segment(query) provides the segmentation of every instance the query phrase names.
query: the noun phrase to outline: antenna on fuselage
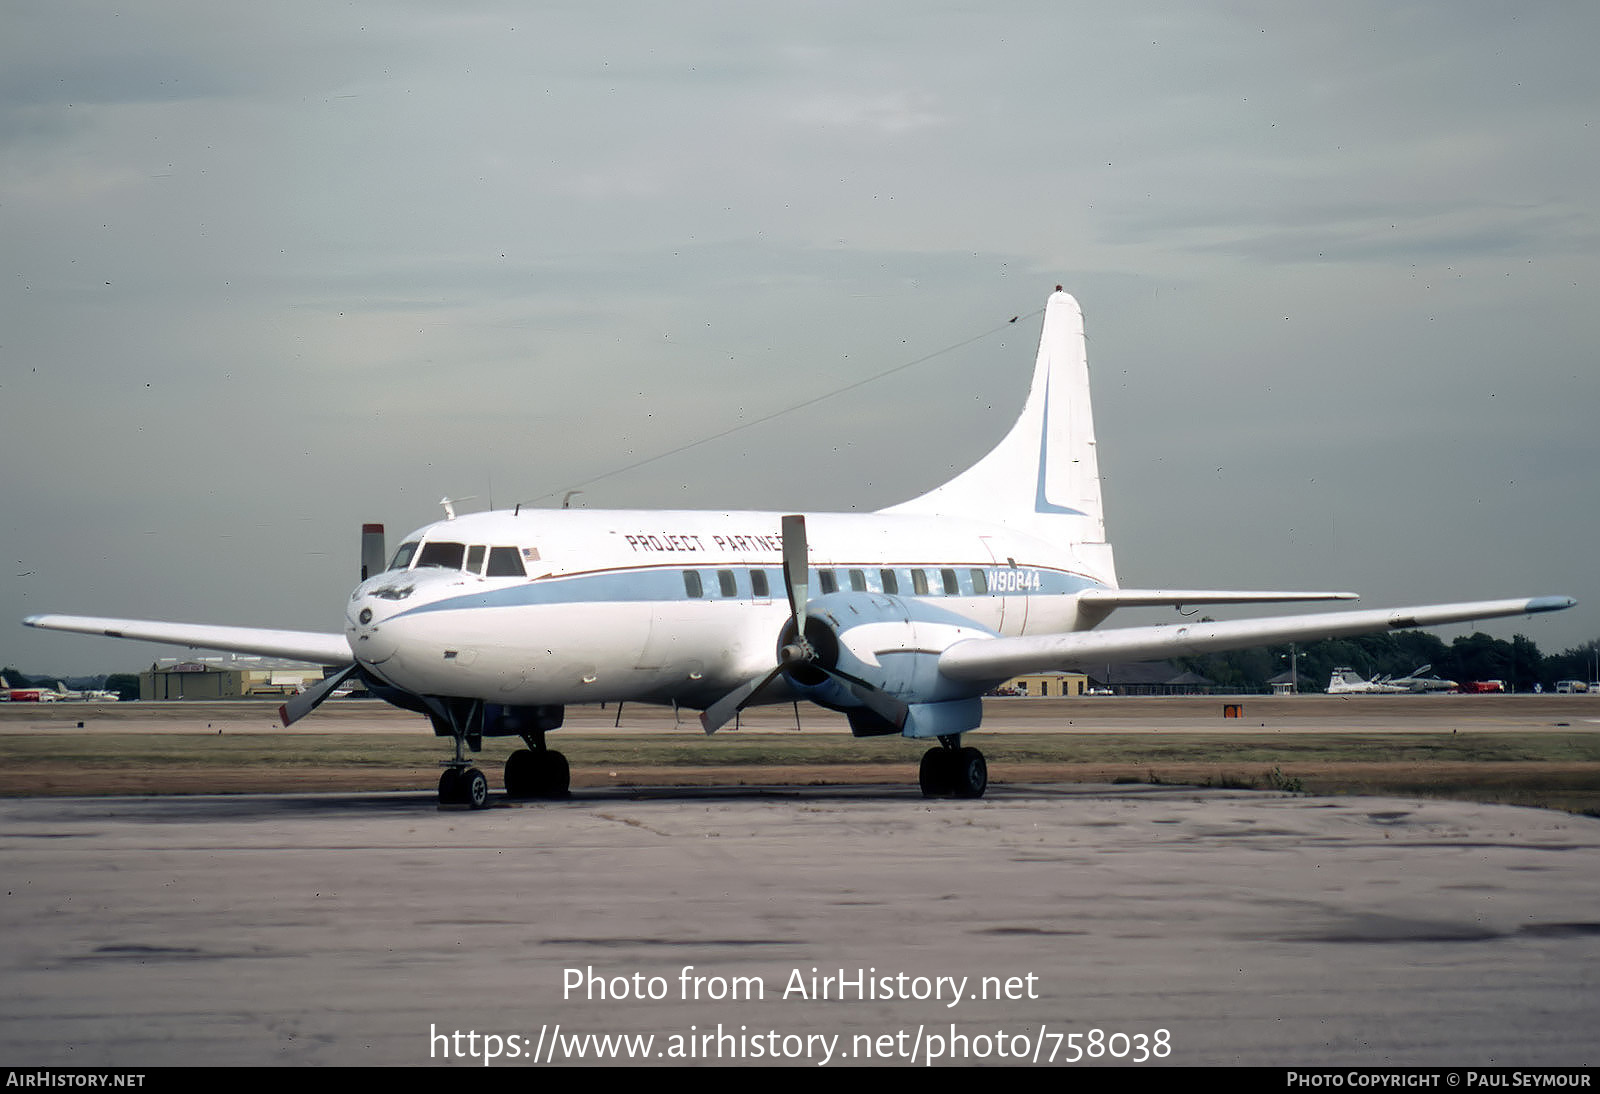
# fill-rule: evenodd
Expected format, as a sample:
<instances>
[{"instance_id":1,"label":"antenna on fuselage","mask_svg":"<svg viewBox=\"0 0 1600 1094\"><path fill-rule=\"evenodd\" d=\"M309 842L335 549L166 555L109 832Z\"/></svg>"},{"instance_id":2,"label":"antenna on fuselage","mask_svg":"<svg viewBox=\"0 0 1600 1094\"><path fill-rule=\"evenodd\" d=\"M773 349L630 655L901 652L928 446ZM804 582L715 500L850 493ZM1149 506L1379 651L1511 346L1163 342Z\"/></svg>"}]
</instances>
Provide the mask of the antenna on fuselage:
<instances>
[{"instance_id":1,"label":"antenna on fuselage","mask_svg":"<svg viewBox=\"0 0 1600 1094\"><path fill-rule=\"evenodd\" d=\"M459 502L463 502L475 500L475 496L470 496L453 499L448 496L441 498L439 503L444 507L447 521L456 519L455 504Z\"/></svg>"}]
</instances>

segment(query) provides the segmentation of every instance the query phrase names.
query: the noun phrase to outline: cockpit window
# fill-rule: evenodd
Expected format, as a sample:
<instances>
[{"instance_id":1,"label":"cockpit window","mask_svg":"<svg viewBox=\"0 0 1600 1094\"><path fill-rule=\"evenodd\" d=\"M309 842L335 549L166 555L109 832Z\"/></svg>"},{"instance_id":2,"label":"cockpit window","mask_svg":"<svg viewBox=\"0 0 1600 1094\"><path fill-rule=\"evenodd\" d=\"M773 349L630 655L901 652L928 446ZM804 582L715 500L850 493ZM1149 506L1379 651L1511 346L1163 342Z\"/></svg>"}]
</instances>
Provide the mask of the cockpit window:
<instances>
[{"instance_id":1,"label":"cockpit window","mask_svg":"<svg viewBox=\"0 0 1600 1094\"><path fill-rule=\"evenodd\" d=\"M397 571L407 569L418 547L418 542L412 541L401 544L388 567L389 571Z\"/></svg>"},{"instance_id":2,"label":"cockpit window","mask_svg":"<svg viewBox=\"0 0 1600 1094\"><path fill-rule=\"evenodd\" d=\"M474 574L481 574L485 553L487 549L484 545L474 545L468 548L466 566L467 571Z\"/></svg>"},{"instance_id":3,"label":"cockpit window","mask_svg":"<svg viewBox=\"0 0 1600 1094\"><path fill-rule=\"evenodd\" d=\"M466 546L458 542L430 542L424 545L417 561L417 567L438 567L448 569L461 569Z\"/></svg>"},{"instance_id":4,"label":"cockpit window","mask_svg":"<svg viewBox=\"0 0 1600 1094\"><path fill-rule=\"evenodd\" d=\"M490 547L486 577L526 577L526 572L521 557L521 553L517 547L505 546Z\"/></svg>"}]
</instances>

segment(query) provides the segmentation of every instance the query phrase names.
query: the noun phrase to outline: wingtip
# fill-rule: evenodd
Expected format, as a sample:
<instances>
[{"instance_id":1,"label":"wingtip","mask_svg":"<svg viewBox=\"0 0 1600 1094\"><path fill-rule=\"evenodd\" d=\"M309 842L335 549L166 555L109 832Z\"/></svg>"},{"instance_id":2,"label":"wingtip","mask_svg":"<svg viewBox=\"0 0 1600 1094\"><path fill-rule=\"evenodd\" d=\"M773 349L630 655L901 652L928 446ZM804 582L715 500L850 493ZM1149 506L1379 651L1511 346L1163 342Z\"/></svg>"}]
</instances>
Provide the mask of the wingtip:
<instances>
[{"instance_id":1,"label":"wingtip","mask_svg":"<svg viewBox=\"0 0 1600 1094\"><path fill-rule=\"evenodd\" d=\"M1578 602L1575 598L1567 596L1546 596L1531 599L1527 602L1526 609L1529 613L1562 610L1575 606Z\"/></svg>"}]
</instances>

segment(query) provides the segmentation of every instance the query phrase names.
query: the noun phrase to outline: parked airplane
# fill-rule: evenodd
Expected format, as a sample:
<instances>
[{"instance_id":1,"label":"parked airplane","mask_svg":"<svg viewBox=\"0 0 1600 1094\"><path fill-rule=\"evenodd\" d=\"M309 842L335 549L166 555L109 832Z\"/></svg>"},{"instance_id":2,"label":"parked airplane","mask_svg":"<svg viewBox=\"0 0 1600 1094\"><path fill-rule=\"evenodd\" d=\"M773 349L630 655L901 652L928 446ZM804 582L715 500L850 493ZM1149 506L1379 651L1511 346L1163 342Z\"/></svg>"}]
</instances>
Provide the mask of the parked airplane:
<instances>
[{"instance_id":1,"label":"parked airplane","mask_svg":"<svg viewBox=\"0 0 1600 1094\"><path fill-rule=\"evenodd\" d=\"M1375 675L1370 679L1363 678L1350 667L1338 667L1333 670L1326 693L1332 695L1371 694L1397 694L1408 690L1403 687L1391 684L1387 676Z\"/></svg>"},{"instance_id":2,"label":"parked airplane","mask_svg":"<svg viewBox=\"0 0 1600 1094\"><path fill-rule=\"evenodd\" d=\"M1454 681L1444 680L1435 675L1423 675L1430 672L1432 665L1422 665L1407 676L1397 678L1390 675L1377 675L1366 681L1349 668L1334 668L1327 690L1327 694L1395 694L1458 691L1461 687Z\"/></svg>"},{"instance_id":3,"label":"parked airplane","mask_svg":"<svg viewBox=\"0 0 1600 1094\"><path fill-rule=\"evenodd\" d=\"M466 757L487 736L519 736L526 743L505 762L505 788L511 797L564 795L569 781L566 759L545 744L568 704L610 701L669 703L701 710L704 730L711 734L750 704L809 700L845 714L855 736L898 735L937 742L921 759L923 793L979 798L988 786L986 760L961 737L980 726L983 693L1015 674L1189 655L1209 651L1562 609L1576 601L1556 597L1095 630L1117 607L1353 599L1354 593L1121 588L1105 534L1081 310L1059 286L1047 303L1032 386L1017 422L991 452L962 474L920 497L875 513L788 515L771 512L526 510L454 514L409 534L385 567L381 526L363 529L363 580L348 599L343 635L54 615L31 616L29 626L302 659L339 669L282 708L285 725L307 714L352 676L396 706L427 714L436 734L455 743L438 788L441 803L488 804L488 780Z\"/></svg>"},{"instance_id":4,"label":"parked airplane","mask_svg":"<svg viewBox=\"0 0 1600 1094\"><path fill-rule=\"evenodd\" d=\"M1459 690L1459 684L1455 681L1443 679L1431 672L1432 664L1423 664L1404 677L1386 678L1386 682L1407 693L1452 692Z\"/></svg>"},{"instance_id":5,"label":"parked airplane","mask_svg":"<svg viewBox=\"0 0 1600 1094\"><path fill-rule=\"evenodd\" d=\"M0 675L0 701L19 702L50 702L57 701L60 696L52 688L36 687L13 687L4 677Z\"/></svg>"}]
</instances>

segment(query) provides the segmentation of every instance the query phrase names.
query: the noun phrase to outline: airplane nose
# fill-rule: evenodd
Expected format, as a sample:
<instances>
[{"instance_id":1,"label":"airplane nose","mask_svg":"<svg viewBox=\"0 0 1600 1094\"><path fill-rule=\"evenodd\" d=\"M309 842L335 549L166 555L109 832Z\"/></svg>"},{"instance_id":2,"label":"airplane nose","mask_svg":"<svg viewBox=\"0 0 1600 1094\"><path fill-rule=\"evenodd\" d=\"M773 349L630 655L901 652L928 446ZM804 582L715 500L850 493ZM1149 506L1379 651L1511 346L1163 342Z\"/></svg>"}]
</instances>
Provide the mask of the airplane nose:
<instances>
[{"instance_id":1,"label":"airplane nose","mask_svg":"<svg viewBox=\"0 0 1600 1094\"><path fill-rule=\"evenodd\" d=\"M396 596L396 590L385 587L374 587L374 582L366 582L353 595L347 611L346 628L347 639L357 660L370 665L380 665L395 654L395 641L386 633L385 621L402 609L404 596Z\"/></svg>"},{"instance_id":2,"label":"airplane nose","mask_svg":"<svg viewBox=\"0 0 1600 1094\"><path fill-rule=\"evenodd\" d=\"M373 623L374 616L370 608L362 607L347 624L347 636L356 660L369 665L378 665L392 657L395 651L395 643L386 637L382 626Z\"/></svg>"}]
</instances>

